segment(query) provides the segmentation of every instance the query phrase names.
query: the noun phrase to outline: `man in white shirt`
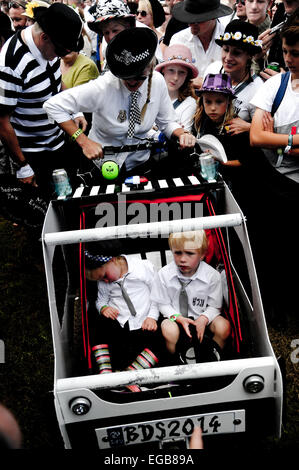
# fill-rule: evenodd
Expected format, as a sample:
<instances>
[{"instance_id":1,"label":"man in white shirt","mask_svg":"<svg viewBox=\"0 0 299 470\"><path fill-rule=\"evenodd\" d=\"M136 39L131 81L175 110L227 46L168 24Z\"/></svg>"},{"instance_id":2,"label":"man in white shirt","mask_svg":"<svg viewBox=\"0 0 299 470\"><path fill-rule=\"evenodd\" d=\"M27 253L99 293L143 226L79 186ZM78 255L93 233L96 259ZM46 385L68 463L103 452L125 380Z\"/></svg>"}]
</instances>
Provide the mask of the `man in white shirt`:
<instances>
[{"instance_id":1,"label":"man in white shirt","mask_svg":"<svg viewBox=\"0 0 299 470\"><path fill-rule=\"evenodd\" d=\"M183 44L191 50L192 56L195 60L195 64L199 71L199 75L194 82L195 87L200 88L202 83L202 79L204 75L204 71L211 62L221 59L221 51L219 51L215 43L215 38L224 32L224 25L217 19L221 17L232 14L232 9L220 3L220 0L186 0L175 5L173 9L173 16L181 21L188 23L189 27L173 35L169 45L178 44Z\"/></svg>"}]
</instances>

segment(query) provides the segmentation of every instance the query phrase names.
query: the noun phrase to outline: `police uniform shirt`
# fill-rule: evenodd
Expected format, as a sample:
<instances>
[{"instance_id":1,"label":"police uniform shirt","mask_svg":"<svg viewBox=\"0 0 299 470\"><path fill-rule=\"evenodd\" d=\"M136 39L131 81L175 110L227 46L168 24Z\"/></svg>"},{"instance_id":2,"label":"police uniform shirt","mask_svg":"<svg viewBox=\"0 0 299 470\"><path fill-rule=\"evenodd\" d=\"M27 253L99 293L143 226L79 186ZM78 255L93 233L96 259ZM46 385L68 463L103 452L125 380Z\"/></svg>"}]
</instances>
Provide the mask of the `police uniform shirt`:
<instances>
[{"instance_id":1,"label":"police uniform shirt","mask_svg":"<svg viewBox=\"0 0 299 470\"><path fill-rule=\"evenodd\" d=\"M181 285L178 279L179 278L187 282L192 281L187 285L186 290L188 297L188 316L196 320L203 313L208 319L210 324L221 312L223 294L222 291L221 277L219 272L203 261L201 261L196 272L190 277L186 277L181 274L174 261L172 262L160 269L156 275L154 281L151 294L151 299L158 304L158 307L166 305L171 307L166 315L164 308L161 309L163 314L169 317L171 314L180 313L179 300Z\"/></svg>"},{"instance_id":2,"label":"police uniform shirt","mask_svg":"<svg viewBox=\"0 0 299 470\"><path fill-rule=\"evenodd\" d=\"M50 118L59 123L70 120L72 114L79 112L93 112L92 126L88 137L104 146L119 146L140 143L138 139L127 137L129 120L130 92L125 86L123 82L109 71L96 79L80 86L66 90L47 101L44 106ZM150 100L142 123L135 125L135 137L144 138L150 130L155 122L161 132L170 138L174 130L181 127L176 121L174 110L168 92L164 78L159 72L153 72ZM148 159L150 154L149 149L136 152L117 154L117 162L120 166L126 158L126 167L128 171ZM148 77L139 88L140 96L138 104L141 111L147 99L148 89Z\"/></svg>"}]
</instances>

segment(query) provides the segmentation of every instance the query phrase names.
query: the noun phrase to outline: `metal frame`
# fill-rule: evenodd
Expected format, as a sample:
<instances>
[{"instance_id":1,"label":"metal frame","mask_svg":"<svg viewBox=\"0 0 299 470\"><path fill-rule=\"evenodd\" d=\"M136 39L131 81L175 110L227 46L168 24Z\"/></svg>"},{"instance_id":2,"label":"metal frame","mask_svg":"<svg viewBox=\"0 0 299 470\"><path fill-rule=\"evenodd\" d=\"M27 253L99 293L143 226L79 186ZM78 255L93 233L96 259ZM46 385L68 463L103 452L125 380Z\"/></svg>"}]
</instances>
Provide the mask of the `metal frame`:
<instances>
[{"instance_id":1,"label":"metal frame","mask_svg":"<svg viewBox=\"0 0 299 470\"><path fill-rule=\"evenodd\" d=\"M236 408L239 402L259 400L269 398L273 399L275 404L275 414L273 418L276 437L280 437L282 416L282 376L269 339L255 268L247 231L245 218L227 186L224 183L225 215L205 217L180 221L159 222L129 226L67 231L64 228L63 210L50 203L43 228L42 239L47 283L55 360L54 377L54 397L57 419L66 448L73 448L67 430L69 424L76 423L86 423L98 420L137 415L141 413L151 413L168 410L172 414L176 409L185 407L208 406L212 412L215 405L226 403L231 404L232 410ZM191 229L202 228L233 227L243 247L249 275L253 300L252 305L244 291L243 299L248 313L248 320L256 345L257 357L222 362L158 368L140 371L121 372L103 375L94 375L74 377L70 376L70 365L72 360L68 342L67 316L71 314L66 303L63 321L58 318L52 265L55 247L76 243L144 234L169 233L187 227ZM171 399L161 398L122 404L111 403L100 398L95 392L121 385L137 383L141 384L188 380L196 378L220 377L226 375L235 375L235 379L226 387L216 391L179 396ZM244 380L251 375L261 375L264 379L264 389L256 394L249 394L243 387ZM71 411L70 404L75 397L85 397L91 402L90 412L78 417Z\"/></svg>"}]
</instances>

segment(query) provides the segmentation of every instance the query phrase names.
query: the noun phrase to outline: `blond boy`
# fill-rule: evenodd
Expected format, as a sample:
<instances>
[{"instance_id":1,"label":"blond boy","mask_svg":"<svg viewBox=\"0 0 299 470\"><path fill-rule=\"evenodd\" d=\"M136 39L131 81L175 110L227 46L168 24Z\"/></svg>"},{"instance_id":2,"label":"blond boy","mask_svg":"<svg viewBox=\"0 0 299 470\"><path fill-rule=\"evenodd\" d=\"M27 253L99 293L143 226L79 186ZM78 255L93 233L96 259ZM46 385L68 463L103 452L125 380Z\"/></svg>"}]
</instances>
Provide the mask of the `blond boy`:
<instances>
[{"instance_id":1,"label":"blond boy","mask_svg":"<svg viewBox=\"0 0 299 470\"><path fill-rule=\"evenodd\" d=\"M210 328L214 340L222 350L230 333L230 323L220 315L223 295L220 274L212 267L203 261L208 250L208 241L204 230L172 233L169 238L169 245L173 255L173 261L159 270L154 280L151 295L152 301L157 302L161 313L165 317L161 326L163 335L165 339L167 348L170 354L175 355L180 336L185 335L191 339L190 324L195 326L198 339L201 343L206 329ZM181 293L183 285L186 293L185 299L184 312L182 310L182 300Z\"/></svg>"}]
</instances>

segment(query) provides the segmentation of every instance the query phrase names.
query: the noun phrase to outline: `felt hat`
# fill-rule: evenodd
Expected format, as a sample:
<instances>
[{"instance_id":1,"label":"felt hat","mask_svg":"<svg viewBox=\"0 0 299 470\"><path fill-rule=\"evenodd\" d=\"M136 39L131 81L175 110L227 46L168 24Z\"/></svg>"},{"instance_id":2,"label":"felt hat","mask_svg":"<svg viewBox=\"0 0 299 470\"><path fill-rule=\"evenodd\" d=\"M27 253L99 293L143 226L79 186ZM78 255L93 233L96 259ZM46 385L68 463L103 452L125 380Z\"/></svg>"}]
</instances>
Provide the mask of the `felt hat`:
<instances>
[{"instance_id":1,"label":"felt hat","mask_svg":"<svg viewBox=\"0 0 299 470\"><path fill-rule=\"evenodd\" d=\"M88 26L91 30L95 32L99 32L104 22L109 20L121 18L125 18L129 20L131 27L135 26L136 20L135 15L131 13L129 7L121 0L98 0L95 13L93 14L94 18L94 21L88 22Z\"/></svg>"},{"instance_id":2,"label":"felt hat","mask_svg":"<svg viewBox=\"0 0 299 470\"><path fill-rule=\"evenodd\" d=\"M226 44L228 45L232 45L245 50L251 55L254 55L262 51L262 41L257 39L259 34L258 29L255 25L239 20L233 20L227 25L225 29L224 34L215 39L215 42L221 47Z\"/></svg>"},{"instance_id":3,"label":"felt hat","mask_svg":"<svg viewBox=\"0 0 299 470\"><path fill-rule=\"evenodd\" d=\"M39 24L42 29L50 38L56 49L79 52L84 46L84 42L82 34L83 23L80 17L71 6L60 3L54 3L47 7L38 7L34 8L34 15L33 19Z\"/></svg>"},{"instance_id":4,"label":"felt hat","mask_svg":"<svg viewBox=\"0 0 299 470\"><path fill-rule=\"evenodd\" d=\"M3 37L5 41L15 33L15 31L13 31L11 25L11 21L8 15L1 11L0 12L0 37Z\"/></svg>"},{"instance_id":5,"label":"felt hat","mask_svg":"<svg viewBox=\"0 0 299 470\"><path fill-rule=\"evenodd\" d=\"M198 71L197 66L193 65L193 61L190 49L182 44L175 44L171 46L164 49L163 56L163 60L156 66L155 70L160 72L169 65L180 65L186 68L191 71L192 78L196 78L198 75Z\"/></svg>"},{"instance_id":6,"label":"felt hat","mask_svg":"<svg viewBox=\"0 0 299 470\"><path fill-rule=\"evenodd\" d=\"M38 0L32 0L26 4L25 12L21 13L22 16L25 16L31 19L34 19L34 11L33 13L34 8L40 7L44 7L48 8L50 5L50 4L44 1Z\"/></svg>"},{"instance_id":7,"label":"felt hat","mask_svg":"<svg viewBox=\"0 0 299 470\"><path fill-rule=\"evenodd\" d=\"M186 0L178 3L173 6L172 13L175 19L185 23L198 23L206 21L231 14L233 13L233 10L220 2L220 0Z\"/></svg>"},{"instance_id":8,"label":"felt hat","mask_svg":"<svg viewBox=\"0 0 299 470\"><path fill-rule=\"evenodd\" d=\"M154 27L157 28L163 24L165 20L165 13L163 7L160 2L159 0L148 0L151 5L152 12L153 16L153 19Z\"/></svg>"},{"instance_id":9,"label":"felt hat","mask_svg":"<svg viewBox=\"0 0 299 470\"><path fill-rule=\"evenodd\" d=\"M202 94L204 92L217 92L226 94L233 97L234 95L234 91L232 87L230 76L226 74L207 74L205 78L201 89L197 91L198 94Z\"/></svg>"},{"instance_id":10,"label":"felt hat","mask_svg":"<svg viewBox=\"0 0 299 470\"><path fill-rule=\"evenodd\" d=\"M115 36L113 38L108 44L106 52L106 58L108 66L113 75L122 79L128 79L140 75L154 57L157 46L157 35L149 28L137 27L124 30Z\"/></svg>"},{"instance_id":11,"label":"felt hat","mask_svg":"<svg viewBox=\"0 0 299 470\"><path fill-rule=\"evenodd\" d=\"M112 259L112 256L110 256L99 254L95 254L87 250L84 251L85 259L85 265L87 269L94 269L98 268L102 266Z\"/></svg>"}]
</instances>

